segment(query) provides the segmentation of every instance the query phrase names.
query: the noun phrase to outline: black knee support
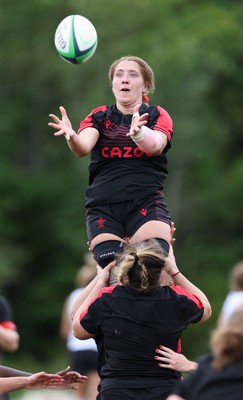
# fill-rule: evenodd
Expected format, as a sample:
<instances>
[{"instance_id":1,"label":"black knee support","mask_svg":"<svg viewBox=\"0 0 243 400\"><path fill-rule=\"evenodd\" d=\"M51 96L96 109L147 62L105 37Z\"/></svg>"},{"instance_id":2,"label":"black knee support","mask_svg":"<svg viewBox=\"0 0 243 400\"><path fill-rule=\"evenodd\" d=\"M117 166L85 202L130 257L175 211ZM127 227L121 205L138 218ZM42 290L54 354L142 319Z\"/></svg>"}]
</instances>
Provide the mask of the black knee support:
<instances>
[{"instance_id":1,"label":"black knee support","mask_svg":"<svg viewBox=\"0 0 243 400\"><path fill-rule=\"evenodd\" d=\"M99 243L95 246L93 250L93 253L96 261L101 268L105 268L108 264L114 260L114 258L115 254L121 251L122 251L123 247L122 246L122 242L121 242L117 240L110 240Z\"/></svg>"},{"instance_id":2,"label":"black knee support","mask_svg":"<svg viewBox=\"0 0 243 400\"><path fill-rule=\"evenodd\" d=\"M169 243L163 239L159 238L155 238L158 242L163 251L167 256L169 252Z\"/></svg>"}]
</instances>

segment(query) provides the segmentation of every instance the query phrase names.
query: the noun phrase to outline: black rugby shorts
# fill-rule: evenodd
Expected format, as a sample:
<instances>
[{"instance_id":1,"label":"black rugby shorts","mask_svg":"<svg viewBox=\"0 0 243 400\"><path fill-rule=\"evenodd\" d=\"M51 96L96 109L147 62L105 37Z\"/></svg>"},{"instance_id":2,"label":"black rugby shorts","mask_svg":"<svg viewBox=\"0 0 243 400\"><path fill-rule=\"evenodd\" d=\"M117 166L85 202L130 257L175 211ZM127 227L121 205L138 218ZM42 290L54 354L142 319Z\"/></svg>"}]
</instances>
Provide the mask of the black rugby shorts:
<instances>
[{"instance_id":1,"label":"black rugby shorts","mask_svg":"<svg viewBox=\"0 0 243 400\"><path fill-rule=\"evenodd\" d=\"M156 400L164 400L170 395L172 391L172 387L166 387L166 384L165 387L161 386L160 387L144 388L136 388L132 389L128 388L111 388L108 390L104 390L100 395L100 400Z\"/></svg>"},{"instance_id":2,"label":"black rugby shorts","mask_svg":"<svg viewBox=\"0 0 243 400\"><path fill-rule=\"evenodd\" d=\"M88 240L91 241L96 236L103 233L111 233L121 238L132 237L140 227L149 221L155 220L164 222L170 225L171 220L162 191L156 191L154 194L138 199L131 200L88 208L86 214L86 221Z\"/></svg>"},{"instance_id":3,"label":"black rugby shorts","mask_svg":"<svg viewBox=\"0 0 243 400\"><path fill-rule=\"evenodd\" d=\"M83 351L79 351L71 352L69 353L70 359L71 369L78 372L83 375L85 375L90 372L93 371L97 371L98 361L98 352L94 350L81 350Z\"/></svg>"}]
</instances>

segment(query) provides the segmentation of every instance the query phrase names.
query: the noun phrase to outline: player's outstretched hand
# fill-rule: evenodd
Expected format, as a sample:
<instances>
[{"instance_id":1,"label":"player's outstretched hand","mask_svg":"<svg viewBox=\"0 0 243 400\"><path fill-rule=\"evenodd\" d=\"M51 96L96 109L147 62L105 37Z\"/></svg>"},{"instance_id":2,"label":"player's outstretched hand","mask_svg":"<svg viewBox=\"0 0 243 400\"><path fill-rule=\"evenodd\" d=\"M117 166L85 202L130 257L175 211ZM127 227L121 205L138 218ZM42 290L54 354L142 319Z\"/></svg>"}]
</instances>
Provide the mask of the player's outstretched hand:
<instances>
[{"instance_id":1,"label":"player's outstretched hand","mask_svg":"<svg viewBox=\"0 0 243 400\"><path fill-rule=\"evenodd\" d=\"M76 388L74 384L77 383L83 383L89 378L86 376L84 376L75 371L71 371L70 368L70 366L69 366L64 370L60 370L62 371L57 372L57 376L58 375L62 377L64 381L63 384L63 388L77 389Z\"/></svg>"},{"instance_id":2,"label":"player's outstretched hand","mask_svg":"<svg viewBox=\"0 0 243 400\"><path fill-rule=\"evenodd\" d=\"M149 115L148 113L145 113L141 115L139 113L140 104L137 104L134 109L133 117L132 120L130 128L130 131L125 135L127 136L131 136L131 137L139 133L142 126L146 125L147 123L147 119Z\"/></svg>"},{"instance_id":3,"label":"player's outstretched hand","mask_svg":"<svg viewBox=\"0 0 243 400\"><path fill-rule=\"evenodd\" d=\"M65 108L62 106L60 106L59 109L61 113L62 119L58 118L57 116L53 114L49 114L50 118L55 122L49 122L48 125L53 128L57 130L54 134L54 136L57 136L64 135L68 141L76 134L72 127L71 123L67 115Z\"/></svg>"},{"instance_id":4,"label":"player's outstretched hand","mask_svg":"<svg viewBox=\"0 0 243 400\"><path fill-rule=\"evenodd\" d=\"M62 387L65 383L64 379L59 375L55 374L49 374L45 372L40 372L31 375L25 378L26 380L26 389L32 389L38 390L36 389L55 388L62 388Z\"/></svg>"}]
</instances>

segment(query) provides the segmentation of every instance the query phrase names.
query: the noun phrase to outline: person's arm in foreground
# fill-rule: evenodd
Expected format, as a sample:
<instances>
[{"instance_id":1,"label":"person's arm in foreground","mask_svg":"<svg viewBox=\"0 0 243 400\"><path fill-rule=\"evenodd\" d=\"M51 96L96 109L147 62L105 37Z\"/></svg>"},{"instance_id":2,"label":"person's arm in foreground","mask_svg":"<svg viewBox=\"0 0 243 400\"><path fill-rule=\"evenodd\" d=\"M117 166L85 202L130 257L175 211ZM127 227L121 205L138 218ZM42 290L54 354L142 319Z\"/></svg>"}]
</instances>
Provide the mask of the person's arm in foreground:
<instances>
[{"instance_id":1,"label":"person's arm in foreground","mask_svg":"<svg viewBox=\"0 0 243 400\"><path fill-rule=\"evenodd\" d=\"M85 300L81 303L79 305L73 319L73 335L79 339L83 339L84 340L94 336L85 330L83 328L80 324L80 317L81 313L85 311L88 307L92 301L98 294L100 290L108 285L110 275L110 271L116 263L114 261L109 264L103 269L97 265L97 275L95 283L89 294ZM78 306L78 304L75 305Z\"/></svg>"},{"instance_id":2,"label":"person's arm in foreground","mask_svg":"<svg viewBox=\"0 0 243 400\"><path fill-rule=\"evenodd\" d=\"M0 376L1 378L12 377L20 377L24 376L24 377L33 375L31 373L24 371L15 369L1 365L0 366Z\"/></svg>"},{"instance_id":3,"label":"person's arm in foreground","mask_svg":"<svg viewBox=\"0 0 243 400\"><path fill-rule=\"evenodd\" d=\"M62 376L55 374L48 374L44 372L39 372L39 373L28 375L30 376L20 376L8 377L0 378L0 394L21 389L44 389L48 388L53 389L76 389L74 383L66 382ZM83 382L88 378L84 376L80 382Z\"/></svg>"},{"instance_id":4,"label":"person's arm in foreground","mask_svg":"<svg viewBox=\"0 0 243 400\"><path fill-rule=\"evenodd\" d=\"M70 366L65 369L55 374L48 374L44 372L41 372L34 374L28 372L7 367L0 365L0 394L10 391L12 391L23 388L30 389L57 388L58 389L76 389L75 383L83 383L87 380L87 376L81 376L78 372L74 371L70 371Z\"/></svg>"},{"instance_id":5,"label":"person's arm in foreground","mask_svg":"<svg viewBox=\"0 0 243 400\"><path fill-rule=\"evenodd\" d=\"M0 378L0 394L25 388L27 389L31 389L40 388L38 389L46 388L49 386L57 386L63 384L63 379L59 376L53 375L49 375L44 372L39 373L28 376L20 376Z\"/></svg>"},{"instance_id":6,"label":"person's arm in foreground","mask_svg":"<svg viewBox=\"0 0 243 400\"><path fill-rule=\"evenodd\" d=\"M170 245L169 255L166 259L165 269L167 272L173 279L175 285L178 285L183 287L191 293L196 296L199 297L204 307L204 313L201 320L198 322L203 322L210 318L212 311L211 306L205 294L195 285L184 276L182 272L178 269L173 252L172 246Z\"/></svg>"},{"instance_id":7,"label":"person's arm in foreground","mask_svg":"<svg viewBox=\"0 0 243 400\"><path fill-rule=\"evenodd\" d=\"M61 113L61 119L53 114L49 114L53 121L47 124L58 131L54 133L54 136L58 136L62 135L66 138L68 146L74 153L80 157L83 157L90 153L90 152L96 143L99 137L99 133L97 129L91 127L83 130L78 136L74 130L73 131L72 125L67 115L65 108L62 105L59 109Z\"/></svg>"},{"instance_id":8,"label":"person's arm in foreground","mask_svg":"<svg viewBox=\"0 0 243 400\"><path fill-rule=\"evenodd\" d=\"M155 357L154 356L155 360L160 361L158 364L159 367L175 370L179 372L190 372L194 370L199 366L196 362L188 360L183 354L179 353L178 353L167 347L161 345L159 349L156 349L156 353L159 353Z\"/></svg>"},{"instance_id":9,"label":"person's arm in foreground","mask_svg":"<svg viewBox=\"0 0 243 400\"><path fill-rule=\"evenodd\" d=\"M56 373L56 374L60 376L64 379L65 385L67 385L67 388L74 383L83 383L89 378L86 376L84 376L79 373L76 371L72 371L70 370L70 366L69 366L64 370L62 370Z\"/></svg>"}]
</instances>

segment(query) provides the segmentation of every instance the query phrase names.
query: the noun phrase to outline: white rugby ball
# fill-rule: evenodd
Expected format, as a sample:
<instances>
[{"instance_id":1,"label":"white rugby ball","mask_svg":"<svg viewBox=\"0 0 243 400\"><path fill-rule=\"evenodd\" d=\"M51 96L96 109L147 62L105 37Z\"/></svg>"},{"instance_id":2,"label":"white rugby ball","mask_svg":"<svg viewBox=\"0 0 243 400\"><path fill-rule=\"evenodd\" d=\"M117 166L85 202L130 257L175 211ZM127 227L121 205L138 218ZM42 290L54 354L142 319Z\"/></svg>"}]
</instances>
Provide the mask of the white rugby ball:
<instances>
[{"instance_id":1,"label":"white rugby ball","mask_svg":"<svg viewBox=\"0 0 243 400\"><path fill-rule=\"evenodd\" d=\"M85 62L91 58L95 51L97 46L98 40L97 33L95 28L93 24L88 19L83 16L79 15L69 15L61 21L56 30L54 40L55 46L58 53L64 60L74 64L80 64Z\"/></svg>"}]
</instances>

